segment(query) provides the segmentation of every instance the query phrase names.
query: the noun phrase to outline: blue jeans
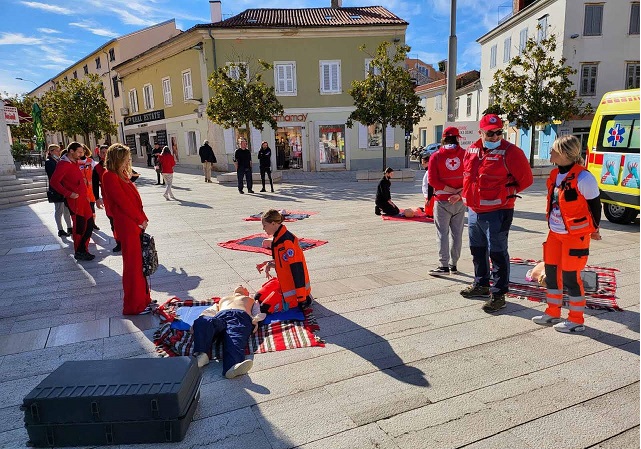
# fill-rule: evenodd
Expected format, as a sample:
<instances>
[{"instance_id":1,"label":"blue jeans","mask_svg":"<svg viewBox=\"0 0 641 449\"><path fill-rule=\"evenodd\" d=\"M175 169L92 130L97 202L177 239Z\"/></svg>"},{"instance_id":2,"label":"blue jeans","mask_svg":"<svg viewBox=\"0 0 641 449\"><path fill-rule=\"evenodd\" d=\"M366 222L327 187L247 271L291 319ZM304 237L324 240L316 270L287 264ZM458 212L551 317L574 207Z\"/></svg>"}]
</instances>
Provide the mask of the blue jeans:
<instances>
[{"instance_id":1,"label":"blue jeans","mask_svg":"<svg viewBox=\"0 0 641 449\"><path fill-rule=\"evenodd\" d=\"M509 280L510 266L508 250L508 236L514 213L513 209L504 209L478 214L470 209L468 212L469 244L473 259L475 280L473 284L481 286L490 286L490 274L493 282L491 289L493 296L507 293L509 289ZM492 263L492 269L490 273L490 259Z\"/></svg>"}]
</instances>

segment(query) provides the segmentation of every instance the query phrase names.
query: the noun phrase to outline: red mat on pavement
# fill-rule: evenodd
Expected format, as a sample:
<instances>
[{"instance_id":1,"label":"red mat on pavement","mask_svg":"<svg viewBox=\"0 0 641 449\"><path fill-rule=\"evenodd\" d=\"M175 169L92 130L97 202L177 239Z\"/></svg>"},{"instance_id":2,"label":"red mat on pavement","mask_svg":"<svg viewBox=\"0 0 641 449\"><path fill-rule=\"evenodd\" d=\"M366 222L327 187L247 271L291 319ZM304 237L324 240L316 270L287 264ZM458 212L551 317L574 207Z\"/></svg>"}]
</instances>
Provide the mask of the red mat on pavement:
<instances>
[{"instance_id":1,"label":"red mat on pavement","mask_svg":"<svg viewBox=\"0 0 641 449\"><path fill-rule=\"evenodd\" d=\"M585 287L586 307L594 309L623 310L616 304L616 274L619 270L612 268L587 266L582 272L582 277L586 276L591 277L596 276L596 281L590 289ZM524 277L517 282L510 280L508 296L519 299L526 299L538 302L546 302L546 288L534 281L528 282ZM524 271L535 266L540 261L516 258L511 258L510 263L514 266L524 266ZM567 306L568 298L564 293L564 305Z\"/></svg>"},{"instance_id":2,"label":"red mat on pavement","mask_svg":"<svg viewBox=\"0 0 641 449\"><path fill-rule=\"evenodd\" d=\"M286 222L291 222L300 220L308 218L312 215L318 214L318 212L310 211L287 210L285 211L280 211L284 217ZM257 213L259 214L254 214L249 217L242 219L245 221L261 221L262 213Z\"/></svg>"},{"instance_id":3,"label":"red mat on pavement","mask_svg":"<svg viewBox=\"0 0 641 449\"><path fill-rule=\"evenodd\" d=\"M413 221L422 222L433 223L433 218L428 216L422 210L418 210L414 212L414 217L406 217L402 214L397 215L393 216L387 215L382 215L382 220L397 221Z\"/></svg>"},{"instance_id":4,"label":"red mat on pavement","mask_svg":"<svg viewBox=\"0 0 641 449\"><path fill-rule=\"evenodd\" d=\"M236 250L262 253L267 255L271 255L271 250L268 248L263 248L262 245L263 240L268 237L265 233L255 234L245 237L225 242L218 243L218 246L229 249ZM299 238L299 243L303 251L324 245L329 242L325 241L303 238Z\"/></svg>"},{"instance_id":5,"label":"red mat on pavement","mask_svg":"<svg viewBox=\"0 0 641 449\"><path fill-rule=\"evenodd\" d=\"M306 347L324 347L324 342L313 333L319 329L311 308L304 310L305 321L287 321L273 322L266 325L260 324L256 333L252 334L245 352L251 354L270 352ZM193 300L187 300L183 301L179 298L173 297L157 308L155 313L161 317L161 325L154 334L154 342L157 352L162 356L190 356L193 351L193 334L188 330L180 330L171 327L172 323L176 318L176 310L180 307L203 306L210 306L217 302L219 298L199 301ZM219 344L215 350L216 358L220 358L221 351Z\"/></svg>"}]
</instances>

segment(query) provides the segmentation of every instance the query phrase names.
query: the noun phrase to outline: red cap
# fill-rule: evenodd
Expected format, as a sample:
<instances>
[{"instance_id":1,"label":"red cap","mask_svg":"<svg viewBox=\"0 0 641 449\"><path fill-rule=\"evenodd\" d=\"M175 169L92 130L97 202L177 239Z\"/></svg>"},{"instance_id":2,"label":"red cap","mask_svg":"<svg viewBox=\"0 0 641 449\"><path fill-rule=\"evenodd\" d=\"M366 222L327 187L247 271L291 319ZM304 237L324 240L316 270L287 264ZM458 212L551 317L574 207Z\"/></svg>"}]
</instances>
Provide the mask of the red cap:
<instances>
[{"instance_id":1,"label":"red cap","mask_svg":"<svg viewBox=\"0 0 641 449\"><path fill-rule=\"evenodd\" d=\"M454 127L447 127L443 132L442 138L454 136L455 137L461 137L459 132L458 128Z\"/></svg>"},{"instance_id":2,"label":"red cap","mask_svg":"<svg viewBox=\"0 0 641 449\"><path fill-rule=\"evenodd\" d=\"M484 131L489 131L497 129L503 129L503 121L495 114L488 114L483 116L479 124L480 129Z\"/></svg>"}]
</instances>

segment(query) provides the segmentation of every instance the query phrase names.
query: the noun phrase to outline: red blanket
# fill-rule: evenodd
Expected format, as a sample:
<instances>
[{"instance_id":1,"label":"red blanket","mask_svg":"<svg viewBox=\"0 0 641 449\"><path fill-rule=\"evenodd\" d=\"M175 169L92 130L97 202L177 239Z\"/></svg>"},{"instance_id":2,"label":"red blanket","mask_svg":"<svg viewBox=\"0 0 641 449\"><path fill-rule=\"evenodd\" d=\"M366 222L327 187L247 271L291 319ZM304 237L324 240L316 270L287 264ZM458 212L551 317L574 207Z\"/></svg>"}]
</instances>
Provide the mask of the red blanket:
<instances>
[{"instance_id":1,"label":"red blanket","mask_svg":"<svg viewBox=\"0 0 641 449\"><path fill-rule=\"evenodd\" d=\"M268 248L263 248L262 245L263 240L269 236L263 233L261 234L256 234L238 239L218 243L218 245L224 248L243 251L263 253L267 255L271 255L271 250ZM313 239L299 238L300 245L303 251L329 243L326 241L315 240Z\"/></svg>"},{"instance_id":2,"label":"red blanket","mask_svg":"<svg viewBox=\"0 0 641 449\"><path fill-rule=\"evenodd\" d=\"M433 218L427 215L421 210L414 211L414 216L410 218L405 216L401 214L394 216L382 215L382 220L399 221L414 221L431 223L434 221Z\"/></svg>"}]
</instances>

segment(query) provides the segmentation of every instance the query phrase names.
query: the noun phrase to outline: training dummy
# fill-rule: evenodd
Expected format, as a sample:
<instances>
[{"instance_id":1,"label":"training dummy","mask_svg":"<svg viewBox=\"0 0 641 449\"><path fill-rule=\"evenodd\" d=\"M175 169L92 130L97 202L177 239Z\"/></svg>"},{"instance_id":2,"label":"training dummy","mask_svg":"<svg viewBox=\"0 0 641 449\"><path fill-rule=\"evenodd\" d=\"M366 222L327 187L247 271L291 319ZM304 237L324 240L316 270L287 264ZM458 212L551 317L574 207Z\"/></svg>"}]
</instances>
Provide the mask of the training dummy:
<instances>
[{"instance_id":1,"label":"training dummy","mask_svg":"<svg viewBox=\"0 0 641 449\"><path fill-rule=\"evenodd\" d=\"M245 349L252 331L257 329L257 323L265 318L265 314L261 313L258 302L249 297L249 292L244 286L239 286L233 294L222 298L218 303L207 309L193 323L194 355L197 359L199 368L209 363L209 356L216 341L222 338L223 348L223 375L229 379L245 374L253 367L253 360L245 360Z\"/></svg>"}]
</instances>

